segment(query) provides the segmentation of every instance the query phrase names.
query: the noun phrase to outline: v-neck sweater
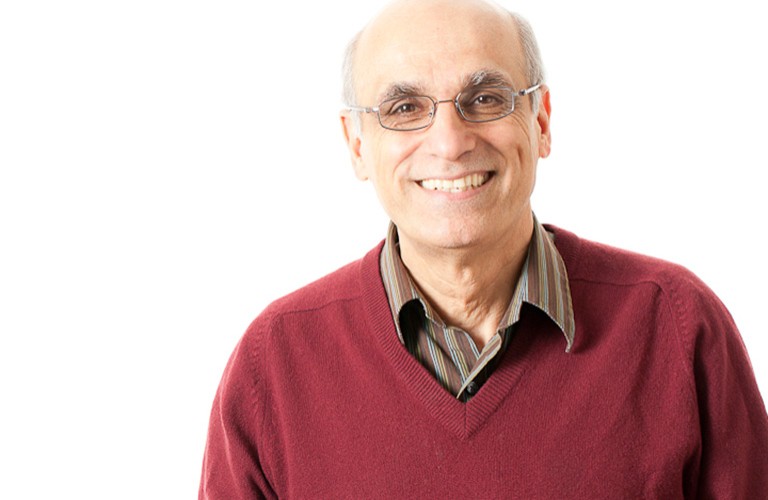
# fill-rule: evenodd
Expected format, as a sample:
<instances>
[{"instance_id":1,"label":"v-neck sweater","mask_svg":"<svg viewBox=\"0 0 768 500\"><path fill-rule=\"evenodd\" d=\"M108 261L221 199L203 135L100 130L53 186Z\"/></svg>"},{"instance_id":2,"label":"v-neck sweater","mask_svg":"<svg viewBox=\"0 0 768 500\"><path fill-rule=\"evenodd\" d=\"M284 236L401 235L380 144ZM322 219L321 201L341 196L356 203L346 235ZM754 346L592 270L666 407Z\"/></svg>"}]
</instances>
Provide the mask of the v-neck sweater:
<instances>
[{"instance_id":1,"label":"v-neck sweater","mask_svg":"<svg viewBox=\"0 0 768 500\"><path fill-rule=\"evenodd\" d=\"M493 336L482 346L477 346L469 333L460 328L446 324L415 282L400 255L397 227L391 222L381 254L380 272L399 338L413 356L450 392L464 402L468 401L492 371L511 339L523 303L531 304L545 313L560 327L564 335L564 349L569 350L574 334L574 322L566 268L550 236L534 215L532 235L521 271L515 282L507 283L512 296Z\"/></svg>"},{"instance_id":2,"label":"v-neck sweater","mask_svg":"<svg viewBox=\"0 0 768 500\"><path fill-rule=\"evenodd\" d=\"M587 241L548 225L568 271L576 325L573 348L565 353L560 329L534 306L524 306L515 335L490 378L468 403L457 401L399 342L379 270L380 244L361 259L271 304L250 326L230 358L213 405L199 498L733 498L762 498L768 490L768 419L741 338L727 310L704 284L683 267Z\"/></svg>"}]
</instances>

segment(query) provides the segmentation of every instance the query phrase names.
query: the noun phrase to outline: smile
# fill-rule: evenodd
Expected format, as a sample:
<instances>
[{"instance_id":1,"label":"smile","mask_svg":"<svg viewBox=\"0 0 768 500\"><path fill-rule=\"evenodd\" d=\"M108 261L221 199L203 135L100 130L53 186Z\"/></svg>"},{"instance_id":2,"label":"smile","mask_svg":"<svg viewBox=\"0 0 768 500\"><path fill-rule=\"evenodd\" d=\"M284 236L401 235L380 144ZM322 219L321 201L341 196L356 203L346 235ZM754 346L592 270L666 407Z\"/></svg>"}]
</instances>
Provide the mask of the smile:
<instances>
[{"instance_id":1,"label":"smile","mask_svg":"<svg viewBox=\"0 0 768 500\"><path fill-rule=\"evenodd\" d=\"M464 177L450 180L444 179L425 179L418 182L420 186L427 190L431 190L447 192L462 192L478 188L487 182L490 177L490 173L480 173L470 174Z\"/></svg>"}]
</instances>

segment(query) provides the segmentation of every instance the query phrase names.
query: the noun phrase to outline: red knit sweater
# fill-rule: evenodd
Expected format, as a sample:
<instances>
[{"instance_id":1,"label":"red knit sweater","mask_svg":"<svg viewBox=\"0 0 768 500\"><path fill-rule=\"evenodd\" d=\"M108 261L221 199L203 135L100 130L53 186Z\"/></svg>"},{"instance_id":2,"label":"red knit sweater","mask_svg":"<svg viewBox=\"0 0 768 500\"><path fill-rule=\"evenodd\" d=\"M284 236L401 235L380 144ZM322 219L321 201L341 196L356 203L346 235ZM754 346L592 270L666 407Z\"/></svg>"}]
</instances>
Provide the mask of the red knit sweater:
<instances>
[{"instance_id":1,"label":"red knit sweater","mask_svg":"<svg viewBox=\"0 0 768 500\"><path fill-rule=\"evenodd\" d=\"M379 273L379 246L360 260L270 305L251 325L231 357L214 402L199 498L224 499L269 497L296 498L697 498L748 499L768 498L768 419L742 342L729 314L709 289L684 268L582 240L565 231L551 227L568 271L576 320L575 344L567 354L562 334L546 315L529 305L524 309L516 335L495 371L474 398L465 405L443 389L399 342Z\"/></svg>"}]
</instances>

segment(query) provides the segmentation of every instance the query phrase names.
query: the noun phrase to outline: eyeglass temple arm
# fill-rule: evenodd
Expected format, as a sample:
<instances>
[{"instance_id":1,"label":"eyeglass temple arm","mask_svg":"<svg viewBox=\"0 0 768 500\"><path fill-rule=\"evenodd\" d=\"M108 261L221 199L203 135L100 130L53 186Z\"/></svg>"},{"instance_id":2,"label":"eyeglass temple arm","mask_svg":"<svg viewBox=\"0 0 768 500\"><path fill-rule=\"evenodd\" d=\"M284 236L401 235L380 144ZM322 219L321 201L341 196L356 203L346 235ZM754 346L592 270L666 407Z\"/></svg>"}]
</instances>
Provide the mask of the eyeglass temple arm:
<instances>
[{"instance_id":1,"label":"eyeglass temple arm","mask_svg":"<svg viewBox=\"0 0 768 500\"><path fill-rule=\"evenodd\" d=\"M524 89L518 92L518 95L522 97L536 91L537 90L542 86L542 82L532 86L526 89Z\"/></svg>"},{"instance_id":2,"label":"eyeglass temple arm","mask_svg":"<svg viewBox=\"0 0 768 500\"><path fill-rule=\"evenodd\" d=\"M379 107L363 107L359 106L347 105L346 108L349 111L361 112L370 113L374 113L379 111ZM540 83L527 88L522 90L518 92L518 95L522 97L531 93L539 89L543 85ZM446 100L444 101L437 101L440 102L450 102L453 100Z\"/></svg>"},{"instance_id":3,"label":"eyeglass temple arm","mask_svg":"<svg viewBox=\"0 0 768 500\"><path fill-rule=\"evenodd\" d=\"M348 105L346 108L349 111L362 112L369 113L376 112L378 111L378 107L365 107Z\"/></svg>"}]
</instances>

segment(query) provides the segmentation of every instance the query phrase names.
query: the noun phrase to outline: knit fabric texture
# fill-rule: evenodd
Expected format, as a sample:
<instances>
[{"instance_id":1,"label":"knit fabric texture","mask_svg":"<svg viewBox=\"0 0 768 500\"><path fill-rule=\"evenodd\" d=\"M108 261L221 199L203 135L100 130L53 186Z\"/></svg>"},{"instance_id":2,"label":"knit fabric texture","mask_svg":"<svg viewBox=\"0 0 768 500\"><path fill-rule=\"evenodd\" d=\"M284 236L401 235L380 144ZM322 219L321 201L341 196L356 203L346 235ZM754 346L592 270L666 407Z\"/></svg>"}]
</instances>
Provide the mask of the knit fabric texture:
<instances>
[{"instance_id":1,"label":"knit fabric texture","mask_svg":"<svg viewBox=\"0 0 768 500\"><path fill-rule=\"evenodd\" d=\"M742 341L726 308L702 282L682 267L583 240L564 230L549 226L568 271L576 323L572 352L564 352L562 331L537 308L524 305L515 335L492 375L469 403L462 403L440 385L400 343L378 269L381 244L365 257L271 304L250 326L230 358L213 404L200 488L200 499L270 498L666 498L765 498L768 491L768 418Z\"/></svg>"}]
</instances>

